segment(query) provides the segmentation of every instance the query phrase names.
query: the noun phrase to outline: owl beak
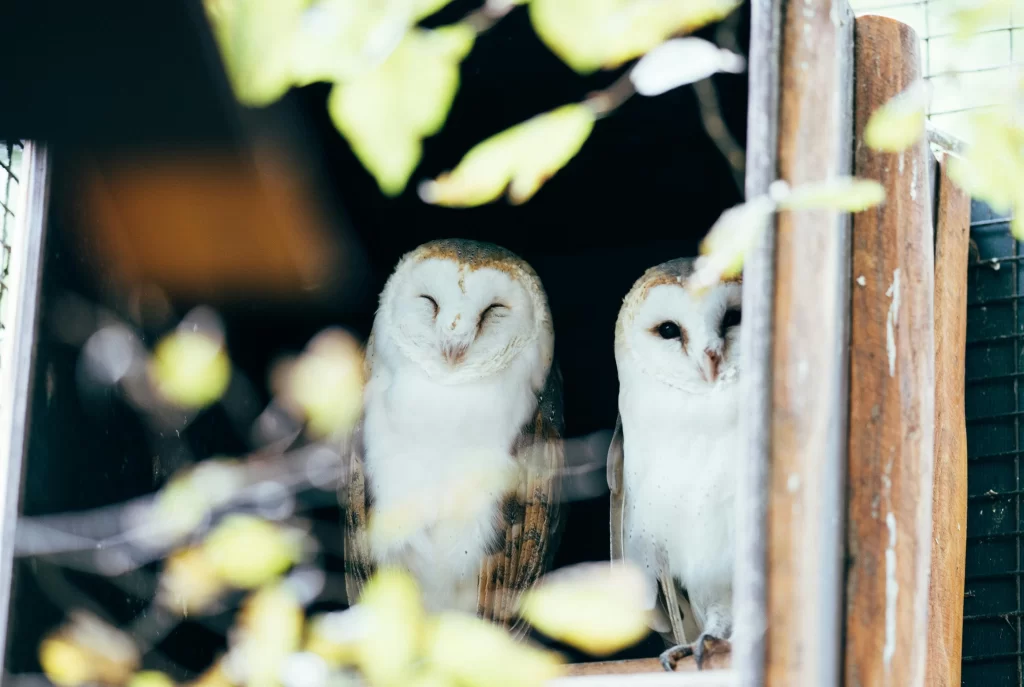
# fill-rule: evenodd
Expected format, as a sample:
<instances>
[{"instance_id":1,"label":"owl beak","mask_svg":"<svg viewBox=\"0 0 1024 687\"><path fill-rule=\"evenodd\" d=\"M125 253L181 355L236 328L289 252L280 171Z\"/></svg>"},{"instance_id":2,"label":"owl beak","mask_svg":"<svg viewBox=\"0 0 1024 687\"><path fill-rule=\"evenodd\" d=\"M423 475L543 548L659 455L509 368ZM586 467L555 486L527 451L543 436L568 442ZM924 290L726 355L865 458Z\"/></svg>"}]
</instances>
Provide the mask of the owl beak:
<instances>
[{"instance_id":1,"label":"owl beak","mask_svg":"<svg viewBox=\"0 0 1024 687\"><path fill-rule=\"evenodd\" d=\"M462 362L468 349L468 345L460 343L445 343L442 348L442 355L447 362L451 365L456 365Z\"/></svg>"},{"instance_id":2,"label":"owl beak","mask_svg":"<svg viewBox=\"0 0 1024 687\"><path fill-rule=\"evenodd\" d=\"M705 349L701 367L701 371L705 381L712 383L717 380L721 360L721 356L717 351L710 349Z\"/></svg>"}]
</instances>

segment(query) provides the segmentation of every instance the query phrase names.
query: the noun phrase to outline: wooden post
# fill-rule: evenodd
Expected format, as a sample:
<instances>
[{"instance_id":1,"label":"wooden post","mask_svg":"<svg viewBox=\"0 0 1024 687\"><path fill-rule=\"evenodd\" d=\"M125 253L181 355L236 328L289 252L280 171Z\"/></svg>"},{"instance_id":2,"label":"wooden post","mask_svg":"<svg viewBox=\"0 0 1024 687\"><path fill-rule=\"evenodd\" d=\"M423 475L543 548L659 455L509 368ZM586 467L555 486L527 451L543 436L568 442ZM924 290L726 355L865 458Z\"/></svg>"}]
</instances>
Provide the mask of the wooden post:
<instances>
[{"instance_id":1,"label":"wooden post","mask_svg":"<svg viewBox=\"0 0 1024 687\"><path fill-rule=\"evenodd\" d=\"M933 225L928 170L931 157L925 138L901 154L874 152L863 143L862 132L872 112L920 78L918 39L909 26L884 17L867 16L857 19L855 34L855 174L884 184L887 195L886 204L853 217L853 282L850 355L851 365L848 494L848 531L849 563L846 593L846 686L924 687L927 638L928 588L931 550L935 380Z\"/></svg>"},{"instance_id":2,"label":"wooden post","mask_svg":"<svg viewBox=\"0 0 1024 687\"><path fill-rule=\"evenodd\" d=\"M770 475L768 512L766 684L770 687L831 687L840 683L842 614L842 532L847 413L849 278L849 215L830 211L803 211L779 215L776 236L774 319L772 330ZM779 176L793 185L847 175L852 172L852 16L845 0L820 0L785 4L783 12L778 138Z\"/></svg>"},{"instance_id":3,"label":"wooden post","mask_svg":"<svg viewBox=\"0 0 1024 687\"><path fill-rule=\"evenodd\" d=\"M929 622L926 683L929 687L960 687L965 574L967 505L967 459L965 413L966 286L969 255L970 197L953 183L948 174L948 158L943 157L939 164L935 251L935 292L934 301L935 333L935 459L933 485L931 577L929 588Z\"/></svg>"}]
</instances>

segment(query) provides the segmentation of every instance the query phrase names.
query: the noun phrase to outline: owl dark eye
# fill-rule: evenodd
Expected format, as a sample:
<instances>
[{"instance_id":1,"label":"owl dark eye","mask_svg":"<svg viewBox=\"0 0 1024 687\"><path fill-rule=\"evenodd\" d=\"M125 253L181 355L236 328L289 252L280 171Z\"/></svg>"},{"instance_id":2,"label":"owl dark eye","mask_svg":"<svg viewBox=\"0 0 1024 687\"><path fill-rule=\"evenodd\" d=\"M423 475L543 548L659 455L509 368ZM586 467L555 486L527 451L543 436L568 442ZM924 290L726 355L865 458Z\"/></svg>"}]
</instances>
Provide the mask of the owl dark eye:
<instances>
[{"instance_id":1,"label":"owl dark eye","mask_svg":"<svg viewBox=\"0 0 1024 687\"><path fill-rule=\"evenodd\" d=\"M482 311L479 319L478 326L482 325L488 316L493 314L501 309L508 308L504 304L498 303L493 303Z\"/></svg>"},{"instance_id":2,"label":"owl dark eye","mask_svg":"<svg viewBox=\"0 0 1024 687\"><path fill-rule=\"evenodd\" d=\"M679 326L675 322L667 321L660 324L657 328L657 333L664 339L675 339L681 337L681 331Z\"/></svg>"},{"instance_id":3,"label":"owl dark eye","mask_svg":"<svg viewBox=\"0 0 1024 687\"><path fill-rule=\"evenodd\" d=\"M430 303L433 308L433 312L435 317L436 317L439 311L439 306L435 299L430 296L422 293L419 297L426 300Z\"/></svg>"},{"instance_id":4,"label":"owl dark eye","mask_svg":"<svg viewBox=\"0 0 1024 687\"><path fill-rule=\"evenodd\" d=\"M741 324L741 310L738 308L730 308L726 310L721 323L721 332L724 336L725 332L731 328Z\"/></svg>"}]
</instances>

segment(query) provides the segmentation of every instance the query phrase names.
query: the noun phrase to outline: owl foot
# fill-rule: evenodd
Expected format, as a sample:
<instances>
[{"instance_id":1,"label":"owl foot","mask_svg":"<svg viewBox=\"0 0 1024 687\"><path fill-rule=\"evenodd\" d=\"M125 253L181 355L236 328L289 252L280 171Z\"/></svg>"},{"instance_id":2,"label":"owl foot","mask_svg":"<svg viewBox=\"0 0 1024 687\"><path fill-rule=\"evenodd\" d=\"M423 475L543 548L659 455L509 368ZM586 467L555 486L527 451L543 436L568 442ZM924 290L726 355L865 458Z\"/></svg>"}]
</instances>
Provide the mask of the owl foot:
<instances>
[{"instance_id":1,"label":"owl foot","mask_svg":"<svg viewBox=\"0 0 1024 687\"><path fill-rule=\"evenodd\" d=\"M702 670L704 661L708 655L730 650L730 642L705 633L700 636L692 645L677 645L663 652L659 657L661 664L666 671L673 672L678 661L689 656L694 656L698 670Z\"/></svg>"}]
</instances>

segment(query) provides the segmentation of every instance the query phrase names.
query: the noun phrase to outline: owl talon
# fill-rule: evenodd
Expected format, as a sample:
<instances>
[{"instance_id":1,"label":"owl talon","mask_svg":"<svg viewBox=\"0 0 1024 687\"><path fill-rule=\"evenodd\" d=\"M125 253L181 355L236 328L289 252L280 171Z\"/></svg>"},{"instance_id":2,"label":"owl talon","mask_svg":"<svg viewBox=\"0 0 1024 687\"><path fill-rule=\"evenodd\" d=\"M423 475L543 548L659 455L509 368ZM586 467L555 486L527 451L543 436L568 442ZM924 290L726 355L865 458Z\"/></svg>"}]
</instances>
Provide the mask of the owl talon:
<instances>
[{"instance_id":1,"label":"owl talon","mask_svg":"<svg viewBox=\"0 0 1024 687\"><path fill-rule=\"evenodd\" d=\"M659 657L661 664L666 671L673 673L678 661L689 656L693 655L698 670L704 670L704 660L711 654L727 651L731 648L729 641L718 638L708 634L703 634L691 645L677 645L663 652Z\"/></svg>"}]
</instances>

